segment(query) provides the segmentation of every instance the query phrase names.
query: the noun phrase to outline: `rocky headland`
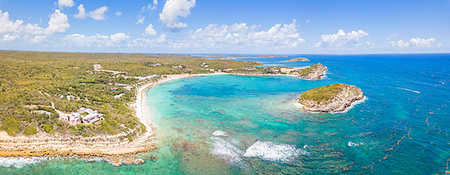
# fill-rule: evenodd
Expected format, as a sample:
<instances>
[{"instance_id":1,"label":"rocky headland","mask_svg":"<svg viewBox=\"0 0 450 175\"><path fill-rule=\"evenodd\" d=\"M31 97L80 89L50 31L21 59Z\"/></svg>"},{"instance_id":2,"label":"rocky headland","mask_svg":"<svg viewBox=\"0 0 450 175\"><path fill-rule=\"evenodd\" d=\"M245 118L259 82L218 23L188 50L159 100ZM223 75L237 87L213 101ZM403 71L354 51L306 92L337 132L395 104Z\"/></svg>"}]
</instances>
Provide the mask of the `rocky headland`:
<instances>
[{"instance_id":1,"label":"rocky headland","mask_svg":"<svg viewBox=\"0 0 450 175\"><path fill-rule=\"evenodd\" d=\"M298 57L294 58L284 61L285 62L303 62L310 61L310 60L304 57Z\"/></svg>"},{"instance_id":2,"label":"rocky headland","mask_svg":"<svg viewBox=\"0 0 450 175\"><path fill-rule=\"evenodd\" d=\"M339 83L334 84L313 89L304 92L300 95L296 101L296 103L304 109L311 112L321 112L325 113L340 112L344 112L348 108L354 103L364 99L364 96L362 90L353 85L350 85Z\"/></svg>"},{"instance_id":3,"label":"rocky headland","mask_svg":"<svg viewBox=\"0 0 450 175\"><path fill-rule=\"evenodd\" d=\"M320 64L315 64L308 67L299 71L299 77L303 79L311 80L315 80L320 79L324 76L325 71L329 70L327 68L327 67L319 63Z\"/></svg>"},{"instance_id":4,"label":"rocky headland","mask_svg":"<svg viewBox=\"0 0 450 175\"><path fill-rule=\"evenodd\" d=\"M316 64L309 66L305 67L289 68L281 68L280 71L283 74L299 76L299 78L309 80L313 80L322 79L322 77L324 77L325 72L328 70L327 67L319 63L320 64Z\"/></svg>"}]
</instances>

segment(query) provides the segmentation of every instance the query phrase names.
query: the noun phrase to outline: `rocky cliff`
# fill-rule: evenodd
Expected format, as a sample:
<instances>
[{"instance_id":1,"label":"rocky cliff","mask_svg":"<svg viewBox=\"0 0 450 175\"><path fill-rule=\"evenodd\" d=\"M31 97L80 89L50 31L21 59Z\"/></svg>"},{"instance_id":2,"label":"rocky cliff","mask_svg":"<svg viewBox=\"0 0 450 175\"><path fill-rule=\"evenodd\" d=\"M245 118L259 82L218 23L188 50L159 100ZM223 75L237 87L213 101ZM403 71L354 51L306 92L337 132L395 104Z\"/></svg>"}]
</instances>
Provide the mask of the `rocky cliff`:
<instances>
[{"instance_id":1,"label":"rocky cliff","mask_svg":"<svg viewBox=\"0 0 450 175\"><path fill-rule=\"evenodd\" d=\"M299 77L303 79L313 80L317 79L321 79L324 75L325 71L329 70L327 68L327 67L319 63L320 64L315 64L305 68L299 71Z\"/></svg>"}]
</instances>

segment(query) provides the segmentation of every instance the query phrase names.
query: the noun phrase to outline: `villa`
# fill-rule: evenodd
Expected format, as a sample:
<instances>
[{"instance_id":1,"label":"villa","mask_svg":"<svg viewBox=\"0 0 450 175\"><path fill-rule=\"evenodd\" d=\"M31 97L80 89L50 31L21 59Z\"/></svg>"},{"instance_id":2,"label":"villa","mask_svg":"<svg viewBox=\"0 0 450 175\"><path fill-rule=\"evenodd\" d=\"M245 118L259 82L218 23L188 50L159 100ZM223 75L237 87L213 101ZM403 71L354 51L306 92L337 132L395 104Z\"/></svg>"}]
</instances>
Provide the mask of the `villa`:
<instances>
[{"instance_id":1,"label":"villa","mask_svg":"<svg viewBox=\"0 0 450 175\"><path fill-rule=\"evenodd\" d=\"M200 66L205 68L210 67L205 63L203 62Z\"/></svg>"},{"instance_id":2,"label":"villa","mask_svg":"<svg viewBox=\"0 0 450 175\"><path fill-rule=\"evenodd\" d=\"M80 113L72 113L69 117L69 124L73 125L80 124L81 122Z\"/></svg>"},{"instance_id":3,"label":"villa","mask_svg":"<svg viewBox=\"0 0 450 175\"><path fill-rule=\"evenodd\" d=\"M115 95L114 98L119 98L124 95L122 92L121 94Z\"/></svg>"},{"instance_id":4,"label":"villa","mask_svg":"<svg viewBox=\"0 0 450 175\"><path fill-rule=\"evenodd\" d=\"M75 125L84 123L89 124L94 123L94 122L102 119L103 114L98 113L98 111L87 108L82 108L84 107L80 108L78 112L71 113L68 117L68 121L70 125Z\"/></svg>"},{"instance_id":5,"label":"villa","mask_svg":"<svg viewBox=\"0 0 450 175\"><path fill-rule=\"evenodd\" d=\"M102 114L96 113L92 113L90 114L89 114L83 117L84 124L85 123L92 123L98 120L100 116L101 118Z\"/></svg>"}]
</instances>

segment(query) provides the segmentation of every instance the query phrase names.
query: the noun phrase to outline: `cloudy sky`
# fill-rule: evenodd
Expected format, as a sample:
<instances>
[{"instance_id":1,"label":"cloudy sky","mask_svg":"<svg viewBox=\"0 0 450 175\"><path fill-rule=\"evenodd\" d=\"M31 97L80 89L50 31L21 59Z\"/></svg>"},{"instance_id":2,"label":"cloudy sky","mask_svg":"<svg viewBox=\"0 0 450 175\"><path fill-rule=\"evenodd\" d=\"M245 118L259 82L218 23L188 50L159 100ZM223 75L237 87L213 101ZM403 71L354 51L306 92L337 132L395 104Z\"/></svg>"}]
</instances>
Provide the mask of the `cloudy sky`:
<instances>
[{"instance_id":1,"label":"cloudy sky","mask_svg":"<svg viewBox=\"0 0 450 175\"><path fill-rule=\"evenodd\" d=\"M339 54L376 53L429 53L450 52L450 0L319 0L260 0L256 1L230 0L112 0L0 0L0 50L22 50L82 52L130 52L153 53L237 53L270 54L334 53Z\"/></svg>"}]
</instances>

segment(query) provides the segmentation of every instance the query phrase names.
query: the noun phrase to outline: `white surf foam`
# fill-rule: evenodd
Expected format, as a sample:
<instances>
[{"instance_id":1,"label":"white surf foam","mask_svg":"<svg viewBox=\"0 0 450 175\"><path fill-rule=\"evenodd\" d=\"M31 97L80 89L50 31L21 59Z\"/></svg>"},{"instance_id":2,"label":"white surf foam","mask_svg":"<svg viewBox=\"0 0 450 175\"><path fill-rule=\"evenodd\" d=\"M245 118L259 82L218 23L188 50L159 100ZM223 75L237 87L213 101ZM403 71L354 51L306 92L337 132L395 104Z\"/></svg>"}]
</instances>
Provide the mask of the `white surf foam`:
<instances>
[{"instance_id":1,"label":"white surf foam","mask_svg":"<svg viewBox=\"0 0 450 175\"><path fill-rule=\"evenodd\" d=\"M219 157L224 160L228 161L233 164L236 165L241 165L242 160L241 156L245 153L232 143L222 138L216 137L212 137L211 136L213 149L211 150L211 154L215 155Z\"/></svg>"},{"instance_id":2,"label":"white surf foam","mask_svg":"<svg viewBox=\"0 0 450 175\"><path fill-rule=\"evenodd\" d=\"M227 136L229 135L225 132L221 130L217 130L213 132L212 135L217 136Z\"/></svg>"},{"instance_id":3,"label":"white surf foam","mask_svg":"<svg viewBox=\"0 0 450 175\"><path fill-rule=\"evenodd\" d=\"M88 158L84 159L85 161L90 162L97 162L104 161L107 159L99 157L95 157L93 158Z\"/></svg>"},{"instance_id":4,"label":"white surf foam","mask_svg":"<svg viewBox=\"0 0 450 175\"><path fill-rule=\"evenodd\" d=\"M27 165L36 164L42 161L46 160L48 159L44 157L40 157L22 158L23 157L18 158L0 157L0 166L6 167L10 167L21 168Z\"/></svg>"},{"instance_id":5,"label":"white surf foam","mask_svg":"<svg viewBox=\"0 0 450 175\"><path fill-rule=\"evenodd\" d=\"M356 147L362 145L364 144L362 142L358 143L355 143L351 141L349 141L348 144L349 147Z\"/></svg>"},{"instance_id":6,"label":"white surf foam","mask_svg":"<svg viewBox=\"0 0 450 175\"><path fill-rule=\"evenodd\" d=\"M410 92L417 93L417 94L422 93L420 91L412 90L407 88L403 88L399 87L399 89L405 90Z\"/></svg>"},{"instance_id":7,"label":"white surf foam","mask_svg":"<svg viewBox=\"0 0 450 175\"><path fill-rule=\"evenodd\" d=\"M293 145L285 144L277 144L270 142L257 141L247 149L244 155L244 157L256 157L267 160L272 161L279 161L286 162L290 161L296 157L303 154L307 154L308 153L304 150L298 149Z\"/></svg>"}]
</instances>

